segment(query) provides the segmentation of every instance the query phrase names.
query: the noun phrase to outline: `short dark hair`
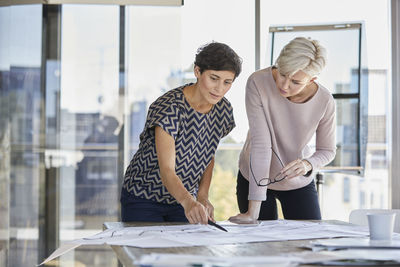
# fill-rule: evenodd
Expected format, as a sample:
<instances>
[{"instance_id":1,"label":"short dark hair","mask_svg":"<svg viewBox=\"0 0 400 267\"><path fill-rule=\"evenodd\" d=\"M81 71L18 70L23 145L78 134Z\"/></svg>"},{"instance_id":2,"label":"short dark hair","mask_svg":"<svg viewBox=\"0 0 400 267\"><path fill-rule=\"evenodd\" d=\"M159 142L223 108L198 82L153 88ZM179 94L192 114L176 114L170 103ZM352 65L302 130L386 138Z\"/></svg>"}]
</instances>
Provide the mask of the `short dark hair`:
<instances>
[{"instance_id":1,"label":"short dark hair","mask_svg":"<svg viewBox=\"0 0 400 267\"><path fill-rule=\"evenodd\" d=\"M218 71L222 70L231 71L235 73L235 78L238 77L241 72L242 60L236 53L232 48L225 44L217 42L211 42L200 47L197 51L194 64L200 68L200 73L202 73L206 70L214 70Z\"/></svg>"}]
</instances>

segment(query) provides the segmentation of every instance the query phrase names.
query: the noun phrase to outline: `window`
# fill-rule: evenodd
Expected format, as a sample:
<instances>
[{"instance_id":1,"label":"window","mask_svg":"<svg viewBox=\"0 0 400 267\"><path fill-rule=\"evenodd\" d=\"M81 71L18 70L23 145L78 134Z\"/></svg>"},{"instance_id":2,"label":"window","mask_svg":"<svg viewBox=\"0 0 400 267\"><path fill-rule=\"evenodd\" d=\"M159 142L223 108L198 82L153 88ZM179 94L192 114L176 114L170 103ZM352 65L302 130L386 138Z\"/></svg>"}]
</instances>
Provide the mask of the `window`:
<instances>
[{"instance_id":1,"label":"window","mask_svg":"<svg viewBox=\"0 0 400 267\"><path fill-rule=\"evenodd\" d=\"M9 253L9 257L5 261L10 266L24 266L38 262L39 255L38 236L40 226L39 215L39 189L41 173L41 143L39 130L41 110L40 103L42 99L40 82L42 31L42 9L40 5L28 5L15 7L0 7L0 232L5 234L0 236L0 265L2 265L2 254ZM6 251L1 251L4 247Z\"/></svg>"},{"instance_id":2,"label":"window","mask_svg":"<svg viewBox=\"0 0 400 267\"><path fill-rule=\"evenodd\" d=\"M336 100L337 118L337 155L330 165L337 167L364 167L365 161L365 153L367 126L364 118L366 117L366 101L368 93L368 82L360 83L361 77L367 78L365 69L362 77L361 75L361 59L361 48L363 48L361 41L362 25L354 23L352 24L320 25L306 26L274 26L270 27L271 53L271 65L273 65L281 50L289 41L298 36L309 37L319 40L328 52L328 64L321 74L317 81L330 90ZM335 40L346 40L346 42L338 42Z\"/></svg>"},{"instance_id":3,"label":"window","mask_svg":"<svg viewBox=\"0 0 400 267\"><path fill-rule=\"evenodd\" d=\"M346 69L335 68L335 80L323 76L324 84L339 96L346 96L337 101L341 111L339 133L341 145L336 165L352 166L358 162L363 163L362 154L366 155L364 177L326 172L322 208L324 219L347 219L349 210L356 208L384 208L388 206L388 169L387 106L388 37L387 1L378 0L328 1L323 4L316 0L292 1L261 1L260 32L262 49L260 58L256 58L254 1L230 0L186 0L184 4L176 0L157 1L158 6L128 6L110 5L81 4L46 5L34 0L22 1L17 6L12 1L0 1L0 232L6 235L0 237L0 266L5 265L2 256L6 246L6 260L10 266L23 266L35 263L53 251L45 251L45 246L59 237L63 241L100 231L102 222L118 220L118 213L120 180L138 144L138 137L143 128L147 107L156 97L180 84L193 81L192 66L196 49L201 45L213 40L228 43L243 59L243 70L227 96L234 108L236 127L218 148L211 197L216 210L217 219L225 219L237 212L235 193L238 155L247 133L247 121L244 102L246 80L255 69L255 62L261 59L264 66L269 65L271 52L268 48L268 30L271 25L307 24L320 25L336 20L340 26L345 21L364 21L363 27L368 45L360 52L368 52L368 68L358 67L356 43L360 41L356 28L336 30L343 36L325 36L330 41L347 48ZM102 248L93 253L83 249L76 249L63 256L60 265L76 260L88 265L118 266L114 254L109 248ZM58 189L58 202L52 218L61 227L50 235L43 228L45 196L49 195ZM369 129L368 134L363 134L363 124L358 124L357 113L362 114L364 100L371 102L366 112ZM355 98L357 85L362 90L367 82L369 99ZM341 191L348 192L350 202L341 201L336 193ZM366 153L357 149L366 143ZM52 187L46 188L45 181L53 182ZM358 130L367 141L353 133ZM309 17L310 7L316 11ZM22 230L29 235L20 236Z\"/></svg>"},{"instance_id":4,"label":"window","mask_svg":"<svg viewBox=\"0 0 400 267\"><path fill-rule=\"evenodd\" d=\"M77 233L78 228L82 236L101 230L103 221L117 221L119 212L118 157L118 138L122 124L119 106L120 94L119 81L120 77L119 68L119 51L120 7L116 5L63 5L61 11L61 61L58 71L60 75L60 89L57 95L57 100L49 108L56 111L51 115L57 120L61 130L58 137L59 147L59 153L64 159L64 163L56 167L60 174L60 238L62 243L70 238L69 232ZM89 264L93 264L95 258L101 259L103 265L112 266L116 262L111 250L104 248L92 250L89 257L85 250L76 249L72 255L67 254L61 257L62 261L67 261L73 259Z\"/></svg>"}]
</instances>

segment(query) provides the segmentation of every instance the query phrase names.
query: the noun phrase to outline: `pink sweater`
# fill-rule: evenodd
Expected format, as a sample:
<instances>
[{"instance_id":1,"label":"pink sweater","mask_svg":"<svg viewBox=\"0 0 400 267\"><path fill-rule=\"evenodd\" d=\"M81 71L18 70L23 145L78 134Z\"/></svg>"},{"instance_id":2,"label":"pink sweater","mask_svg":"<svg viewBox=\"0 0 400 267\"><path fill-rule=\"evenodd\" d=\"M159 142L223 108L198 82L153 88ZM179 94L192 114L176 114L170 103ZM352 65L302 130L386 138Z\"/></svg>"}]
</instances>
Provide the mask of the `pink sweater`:
<instances>
[{"instance_id":1,"label":"pink sweater","mask_svg":"<svg viewBox=\"0 0 400 267\"><path fill-rule=\"evenodd\" d=\"M305 103L295 103L280 95L271 72L272 68L270 67L253 73L248 79L246 89L246 110L249 123L249 131L239 159L239 168L243 176L249 180L249 200L266 200L266 186L258 186L256 182L264 178L275 177L283 167L279 160L280 159L284 166L295 159L307 159L313 167L313 171L329 163L335 157L336 151L335 128L335 102L330 92L318 83L318 89L315 95ZM307 177L300 176L278 182L268 185L268 188L276 190L289 190L301 188L309 184L313 178L313 173ZM314 151L307 145L310 141L316 133L316 146Z\"/></svg>"}]
</instances>

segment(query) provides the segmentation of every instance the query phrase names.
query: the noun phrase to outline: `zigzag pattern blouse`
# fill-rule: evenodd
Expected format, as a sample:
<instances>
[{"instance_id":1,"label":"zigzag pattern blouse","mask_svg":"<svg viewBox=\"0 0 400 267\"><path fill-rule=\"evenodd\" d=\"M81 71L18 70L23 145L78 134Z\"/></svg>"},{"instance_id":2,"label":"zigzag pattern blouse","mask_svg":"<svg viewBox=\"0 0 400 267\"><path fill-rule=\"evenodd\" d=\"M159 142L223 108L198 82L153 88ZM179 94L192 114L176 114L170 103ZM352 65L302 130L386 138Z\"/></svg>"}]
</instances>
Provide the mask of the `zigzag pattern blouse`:
<instances>
[{"instance_id":1,"label":"zigzag pattern blouse","mask_svg":"<svg viewBox=\"0 0 400 267\"><path fill-rule=\"evenodd\" d=\"M185 98L182 90L190 83L167 92L150 105L144 129L140 136L140 142L138 150L133 157L126 171L124 179L123 189L136 198L141 198L167 204L175 204L178 202L168 192L166 188L162 185L155 145L155 126L159 126L174 138L175 142L176 158L176 173L189 193L196 197L201 177L214 156L218 145L221 139L228 134L235 126L232 107L229 101L223 97L207 114L199 113L191 107Z\"/></svg>"}]
</instances>

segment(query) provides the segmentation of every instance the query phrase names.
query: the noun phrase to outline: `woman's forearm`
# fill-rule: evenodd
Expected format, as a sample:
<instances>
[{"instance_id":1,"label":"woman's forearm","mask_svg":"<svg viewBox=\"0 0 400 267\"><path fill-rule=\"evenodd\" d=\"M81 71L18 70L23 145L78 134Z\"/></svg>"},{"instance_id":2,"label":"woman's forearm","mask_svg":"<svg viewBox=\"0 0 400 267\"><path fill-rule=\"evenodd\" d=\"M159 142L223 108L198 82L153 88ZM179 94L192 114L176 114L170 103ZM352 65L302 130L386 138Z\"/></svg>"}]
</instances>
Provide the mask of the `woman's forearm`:
<instances>
[{"instance_id":1,"label":"woman's forearm","mask_svg":"<svg viewBox=\"0 0 400 267\"><path fill-rule=\"evenodd\" d=\"M175 173L174 171L161 171L161 180L163 184L171 195L185 208L186 205L192 201L190 200L194 200L192 196L187 190L184 186L182 182L179 178Z\"/></svg>"},{"instance_id":2,"label":"woman's forearm","mask_svg":"<svg viewBox=\"0 0 400 267\"><path fill-rule=\"evenodd\" d=\"M247 213L255 220L257 220L258 219L261 206L261 201L253 200L249 200L248 211Z\"/></svg>"},{"instance_id":3,"label":"woman's forearm","mask_svg":"<svg viewBox=\"0 0 400 267\"><path fill-rule=\"evenodd\" d=\"M198 198L208 199L210 185L211 183L212 174L214 166L214 158L213 158L205 170L200 182L198 193Z\"/></svg>"}]
</instances>

